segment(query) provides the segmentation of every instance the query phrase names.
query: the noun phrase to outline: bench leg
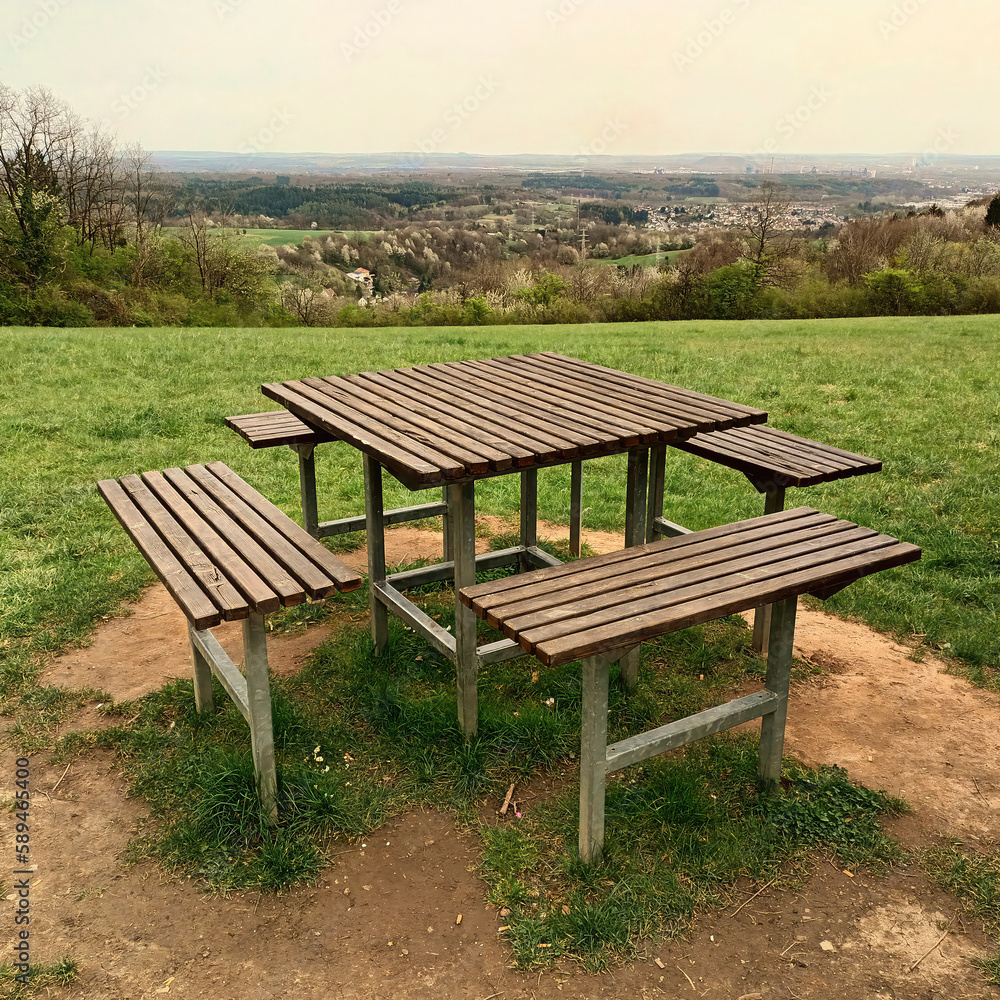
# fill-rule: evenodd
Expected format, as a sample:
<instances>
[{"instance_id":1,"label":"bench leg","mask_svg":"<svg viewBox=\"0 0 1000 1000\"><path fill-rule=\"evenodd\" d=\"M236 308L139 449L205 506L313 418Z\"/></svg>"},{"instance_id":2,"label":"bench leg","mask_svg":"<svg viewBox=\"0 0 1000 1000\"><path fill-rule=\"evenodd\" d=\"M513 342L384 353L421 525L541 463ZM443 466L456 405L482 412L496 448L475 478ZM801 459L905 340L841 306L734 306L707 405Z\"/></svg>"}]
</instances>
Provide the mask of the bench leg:
<instances>
[{"instance_id":1,"label":"bench leg","mask_svg":"<svg viewBox=\"0 0 1000 1000\"><path fill-rule=\"evenodd\" d=\"M770 633L772 614L772 606L759 606L755 609L754 620L752 647L762 657L768 657L768 638ZM765 490L765 514L775 513L783 510L785 501L785 488L771 483Z\"/></svg>"},{"instance_id":2,"label":"bench leg","mask_svg":"<svg viewBox=\"0 0 1000 1000\"><path fill-rule=\"evenodd\" d=\"M537 545L537 469L529 469L521 473L520 532L520 545L525 548ZM526 572L534 567L523 552L519 557L519 572Z\"/></svg>"},{"instance_id":3,"label":"bench leg","mask_svg":"<svg viewBox=\"0 0 1000 1000\"><path fill-rule=\"evenodd\" d=\"M633 448L628 453L625 542L626 547L644 544L646 540L646 520L648 495L649 448ZM635 647L632 651L625 655L620 662L620 671L626 690L634 690L638 684L639 648Z\"/></svg>"},{"instance_id":4,"label":"bench leg","mask_svg":"<svg viewBox=\"0 0 1000 1000\"><path fill-rule=\"evenodd\" d=\"M569 528L569 546L571 554L576 557L580 557L581 553L582 513L582 460L577 459L571 463L571 482Z\"/></svg>"},{"instance_id":5,"label":"bench leg","mask_svg":"<svg viewBox=\"0 0 1000 1000\"><path fill-rule=\"evenodd\" d=\"M215 708L211 666L195 642L193 626L188 622L188 629L192 655L196 709L200 713L212 712Z\"/></svg>"},{"instance_id":6,"label":"bench leg","mask_svg":"<svg viewBox=\"0 0 1000 1000\"><path fill-rule=\"evenodd\" d=\"M579 850L581 859L588 863L600 860L604 838L604 822L607 739L608 694L610 658L604 654L582 659L583 672L580 783L580 805Z\"/></svg>"},{"instance_id":7,"label":"bench leg","mask_svg":"<svg viewBox=\"0 0 1000 1000\"><path fill-rule=\"evenodd\" d=\"M791 666L797 598L792 597L773 605L765 686L768 691L776 695L779 700L775 709L762 717L759 769L759 779L763 789L774 788L780 780Z\"/></svg>"},{"instance_id":8,"label":"bench leg","mask_svg":"<svg viewBox=\"0 0 1000 1000\"><path fill-rule=\"evenodd\" d=\"M666 461L666 444L654 445L650 450L651 457L649 475L648 503L646 521L646 533L645 540L650 543L657 538L656 519L663 516L665 467Z\"/></svg>"},{"instance_id":9,"label":"bench leg","mask_svg":"<svg viewBox=\"0 0 1000 1000\"><path fill-rule=\"evenodd\" d=\"M454 542L450 519L447 510L442 516L443 559L446 563L454 560ZM447 504L448 496L447 487L442 487L442 501Z\"/></svg>"},{"instance_id":10,"label":"bench leg","mask_svg":"<svg viewBox=\"0 0 1000 1000\"><path fill-rule=\"evenodd\" d=\"M243 621L244 652L252 752L255 771L258 781L263 810L269 824L277 825L277 786L267 654L265 625L263 616L251 612L249 618Z\"/></svg>"},{"instance_id":11,"label":"bench leg","mask_svg":"<svg viewBox=\"0 0 1000 1000\"><path fill-rule=\"evenodd\" d=\"M300 492L303 526L306 531L315 538L319 538L319 527L315 464L315 446L311 444L301 444L289 446L298 454L300 477Z\"/></svg>"},{"instance_id":12,"label":"bench leg","mask_svg":"<svg viewBox=\"0 0 1000 1000\"><path fill-rule=\"evenodd\" d=\"M455 606L455 651L458 715L459 727L468 739L476 734L478 721L478 698L477 681L479 656L477 646L477 619L474 612L459 602L456 595ZM462 588L474 584L476 576L475 557L475 510L474 481L448 487L449 514L452 526L454 553L454 585L456 594Z\"/></svg>"},{"instance_id":13,"label":"bench leg","mask_svg":"<svg viewBox=\"0 0 1000 1000\"><path fill-rule=\"evenodd\" d=\"M377 460L367 455L363 455L366 517L366 534L370 595L371 631L376 654L384 648L388 640L388 611L384 604L376 599L375 588L386 580L382 469Z\"/></svg>"}]
</instances>

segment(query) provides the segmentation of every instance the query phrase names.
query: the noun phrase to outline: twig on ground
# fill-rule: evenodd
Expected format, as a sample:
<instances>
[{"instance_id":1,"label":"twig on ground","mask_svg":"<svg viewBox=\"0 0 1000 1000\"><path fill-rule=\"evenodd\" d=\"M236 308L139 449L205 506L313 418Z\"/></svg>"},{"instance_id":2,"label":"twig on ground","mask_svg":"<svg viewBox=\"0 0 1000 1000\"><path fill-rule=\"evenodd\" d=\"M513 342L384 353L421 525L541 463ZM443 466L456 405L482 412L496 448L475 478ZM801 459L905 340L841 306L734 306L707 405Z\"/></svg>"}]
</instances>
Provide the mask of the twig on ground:
<instances>
[{"instance_id":1,"label":"twig on ground","mask_svg":"<svg viewBox=\"0 0 1000 1000\"><path fill-rule=\"evenodd\" d=\"M913 971L916 967L942 943L951 929L951 921L950 921L941 936L930 949L927 950L907 971L908 973Z\"/></svg>"},{"instance_id":2,"label":"twig on ground","mask_svg":"<svg viewBox=\"0 0 1000 1000\"><path fill-rule=\"evenodd\" d=\"M500 814L506 814L510 804L515 785L512 782L508 789L503 803L500 810Z\"/></svg>"},{"instance_id":3,"label":"twig on ground","mask_svg":"<svg viewBox=\"0 0 1000 1000\"><path fill-rule=\"evenodd\" d=\"M769 887L777 881L777 876L768 882L755 893L742 903L729 917L733 917L744 907L750 902L765 891Z\"/></svg>"},{"instance_id":4,"label":"twig on ground","mask_svg":"<svg viewBox=\"0 0 1000 1000\"><path fill-rule=\"evenodd\" d=\"M61 776L53 786L51 790L53 793L68 772L72 763L72 761L66 768Z\"/></svg>"},{"instance_id":5,"label":"twig on ground","mask_svg":"<svg viewBox=\"0 0 1000 1000\"><path fill-rule=\"evenodd\" d=\"M973 782L975 786L977 794L980 796L988 808L992 808L987 800L981 791L979 787L977 779L973 775Z\"/></svg>"},{"instance_id":6,"label":"twig on ground","mask_svg":"<svg viewBox=\"0 0 1000 1000\"><path fill-rule=\"evenodd\" d=\"M693 982L686 972L678 966L675 966L687 980L691 986L693 991L697 992L696 988Z\"/></svg>"}]
</instances>

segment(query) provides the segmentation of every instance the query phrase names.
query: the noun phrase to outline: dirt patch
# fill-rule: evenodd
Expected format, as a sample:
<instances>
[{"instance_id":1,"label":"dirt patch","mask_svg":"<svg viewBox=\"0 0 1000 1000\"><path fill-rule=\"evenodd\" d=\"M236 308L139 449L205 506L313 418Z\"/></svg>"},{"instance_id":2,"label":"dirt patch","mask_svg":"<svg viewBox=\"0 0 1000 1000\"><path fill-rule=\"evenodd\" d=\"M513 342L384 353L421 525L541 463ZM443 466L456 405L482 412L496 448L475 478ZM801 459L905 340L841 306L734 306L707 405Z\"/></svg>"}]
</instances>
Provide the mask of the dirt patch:
<instances>
[{"instance_id":1,"label":"dirt patch","mask_svg":"<svg viewBox=\"0 0 1000 1000\"><path fill-rule=\"evenodd\" d=\"M643 959L596 977L570 966L527 976L513 971L498 932L500 916L483 902L483 885L476 875L476 843L440 813L420 812L398 818L360 844L331 847L330 865L316 884L277 897L243 893L224 898L206 896L192 881L170 879L153 866L124 864L125 845L147 817L143 804L130 798L107 756L95 753L65 769L34 758L32 949L37 963L74 955L82 969L75 987L50 989L52 997L127 998L166 996L229 998L407 998L704 997L714 1000L848 997L855 1000L994 997L969 960L988 948L977 925L960 917L954 900L905 865L884 878L846 872L822 861L798 894L744 886L727 909L704 917L684 939L650 947ZM786 750L809 764L840 764L855 780L907 797L914 811L893 829L907 844L924 845L945 834L983 842L998 836L994 810L1000 802L999 699L949 675L938 661L911 662L907 649L861 627L803 607L799 613L796 653L824 667L826 674L793 685ZM92 646L60 656L45 673L46 683L99 689L117 701L135 698L191 671L185 621L163 589L155 586L127 617L110 620L97 629ZM275 673L293 672L329 631L321 626L271 638L268 651ZM386 535L389 563L439 557L440 534L403 527ZM241 654L240 627L232 624L216 631L237 663ZM70 722L72 728L92 728L103 720L95 699ZM621 547L617 536L587 534L585 540L598 552ZM3 843L13 843L12 814L2 813ZM500 803L484 803L483 816L495 815ZM2 764L11 775L15 761L6 753ZM363 552L348 559L364 569Z\"/></svg>"}]
</instances>

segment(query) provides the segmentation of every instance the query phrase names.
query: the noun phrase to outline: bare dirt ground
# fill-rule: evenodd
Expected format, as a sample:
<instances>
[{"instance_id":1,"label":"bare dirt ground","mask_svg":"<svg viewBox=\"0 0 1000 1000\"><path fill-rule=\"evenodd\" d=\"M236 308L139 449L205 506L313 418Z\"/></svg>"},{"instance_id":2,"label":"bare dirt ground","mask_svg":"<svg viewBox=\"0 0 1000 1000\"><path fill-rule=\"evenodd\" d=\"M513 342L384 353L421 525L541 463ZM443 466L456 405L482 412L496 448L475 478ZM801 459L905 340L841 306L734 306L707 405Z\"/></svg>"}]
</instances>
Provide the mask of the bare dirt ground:
<instances>
[{"instance_id":1,"label":"bare dirt ground","mask_svg":"<svg viewBox=\"0 0 1000 1000\"><path fill-rule=\"evenodd\" d=\"M316 884L278 897L244 893L212 898L192 882L168 878L152 865L125 866L121 856L147 810L128 794L107 756L55 768L42 754L32 760L32 958L41 963L72 955L81 965L77 984L45 991L51 997L360 998L639 998L917 1000L996 997L969 960L990 948L979 927L912 865L880 877L845 872L821 860L800 893L743 885L727 909L700 918L684 939L650 944L641 959L594 977L569 964L540 974L515 972L498 931L500 915L483 902L475 839L438 812L418 812L398 818L360 844L343 846ZM913 663L906 649L864 628L803 607L798 622L796 653L825 668L826 673L793 686L785 751L809 764L841 764L854 780L906 797L913 813L893 822L892 832L908 847L925 847L945 836L962 838L970 847L996 840L1000 788L1000 699L948 674L933 659ZM190 671L185 622L161 587L154 587L128 616L104 623L88 648L67 653L50 665L48 683L102 689L117 700L134 698ZM271 639L270 656L275 672L295 671L326 634L322 626ZM389 532L389 560L396 562L440 553L440 535L404 528ZM68 724L73 729L95 728L103 718L92 703ZM594 534L586 539L598 552L620 547L617 537ZM239 655L239 627L220 630L224 646ZM12 815L3 813L3 843L13 844ZM7 753L3 773L14 775L14 755Z\"/></svg>"}]
</instances>

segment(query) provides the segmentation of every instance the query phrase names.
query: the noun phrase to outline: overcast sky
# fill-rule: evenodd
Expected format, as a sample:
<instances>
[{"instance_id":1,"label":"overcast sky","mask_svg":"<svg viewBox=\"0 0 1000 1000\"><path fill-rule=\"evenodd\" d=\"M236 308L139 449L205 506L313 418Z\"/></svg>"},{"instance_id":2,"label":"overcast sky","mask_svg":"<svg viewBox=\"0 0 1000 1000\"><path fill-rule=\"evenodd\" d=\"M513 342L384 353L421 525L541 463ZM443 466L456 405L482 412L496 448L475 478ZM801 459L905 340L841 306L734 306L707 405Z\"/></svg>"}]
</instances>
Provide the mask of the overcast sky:
<instances>
[{"instance_id":1,"label":"overcast sky","mask_svg":"<svg viewBox=\"0 0 1000 1000\"><path fill-rule=\"evenodd\" d=\"M433 0L3 0L0 16L0 82L16 89L43 84L91 119L108 121L122 141L139 141L149 150L188 150L369 153L391 151L588 154L750 153L927 152L1000 154L1000 83L995 44L1000 34L1000 2L991 0Z\"/></svg>"}]
</instances>

